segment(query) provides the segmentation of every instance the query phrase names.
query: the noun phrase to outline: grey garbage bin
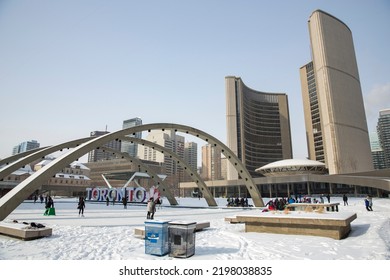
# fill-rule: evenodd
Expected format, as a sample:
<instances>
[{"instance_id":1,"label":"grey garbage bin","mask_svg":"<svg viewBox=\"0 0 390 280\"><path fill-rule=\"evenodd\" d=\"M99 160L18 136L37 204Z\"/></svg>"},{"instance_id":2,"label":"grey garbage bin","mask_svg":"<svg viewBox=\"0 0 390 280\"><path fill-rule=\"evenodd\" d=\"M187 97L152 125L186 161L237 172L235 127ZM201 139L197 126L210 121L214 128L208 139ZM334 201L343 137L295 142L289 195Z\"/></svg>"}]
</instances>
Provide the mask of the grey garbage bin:
<instances>
[{"instance_id":1,"label":"grey garbage bin","mask_svg":"<svg viewBox=\"0 0 390 280\"><path fill-rule=\"evenodd\" d=\"M195 254L195 236L196 222L169 222L169 241L170 251L169 256L173 257L186 258L191 256Z\"/></svg>"},{"instance_id":2,"label":"grey garbage bin","mask_svg":"<svg viewBox=\"0 0 390 280\"><path fill-rule=\"evenodd\" d=\"M148 254L161 256L165 255L169 253L168 232L168 221L149 220L145 222L145 253Z\"/></svg>"}]
</instances>

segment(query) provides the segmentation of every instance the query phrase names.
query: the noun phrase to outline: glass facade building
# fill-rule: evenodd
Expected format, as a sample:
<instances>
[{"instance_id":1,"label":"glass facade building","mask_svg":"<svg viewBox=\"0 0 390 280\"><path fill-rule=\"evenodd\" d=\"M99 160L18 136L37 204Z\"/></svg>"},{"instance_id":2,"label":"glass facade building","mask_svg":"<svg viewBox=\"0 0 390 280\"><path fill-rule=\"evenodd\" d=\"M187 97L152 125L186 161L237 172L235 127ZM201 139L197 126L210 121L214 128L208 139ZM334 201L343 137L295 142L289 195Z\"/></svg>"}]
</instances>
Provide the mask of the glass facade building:
<instances>
[{"instance_id":1,"label":"glass facade building","mask_svg":"<svg viewBox=\"0 0 390 280\"><path fill-rule=\"evenodd\" d=\"M138 144L136 143L132 143L129 141L122 141L121 150L121 152L129 153L128 154L133 157L137 157L138 155ZM134 118L123 121L123 125L122 128L125 129L137 126L142 125L142 119L138 118ZM129 137L134 137L140 139L142 138L142 132L136 132L135 135L126 135Z\"/></svg>"},{"instance_id":2,"label":"glass facade building","mask_svg":"<svg viewBox=\"0 0 390 280\"><path fill-rule=\"evenodd\" d=\"M384 168L390 168L390 109L385 109L387 110L381 110L379 113L379 118L377 124L377 133L380 145L380 146L383 151Z\"/></svg>"},{"instance_id":3,"label":"glass facade building","mask_svg":"<svg viewBox=\"0 0 390 280\"><path fill-rule=\"evenodd\" d=\"M39 144L36 140L32 140L30 141L26 141L21 143L13 148L12 155L13 155L29 151L40 147L40 142Z\"/></svg>"}]
</instances>

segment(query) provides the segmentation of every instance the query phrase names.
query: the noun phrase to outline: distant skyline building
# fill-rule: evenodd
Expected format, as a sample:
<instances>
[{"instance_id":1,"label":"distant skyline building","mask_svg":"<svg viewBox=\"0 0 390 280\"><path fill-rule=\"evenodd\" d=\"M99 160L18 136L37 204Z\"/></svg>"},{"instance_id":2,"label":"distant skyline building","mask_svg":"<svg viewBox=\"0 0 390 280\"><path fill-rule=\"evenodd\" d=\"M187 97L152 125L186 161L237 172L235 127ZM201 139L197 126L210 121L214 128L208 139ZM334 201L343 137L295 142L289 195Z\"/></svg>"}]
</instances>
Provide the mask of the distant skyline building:
<instances>
[{"instance_id":1,"label":"distant skyline building","mask_svg":"<svg viewBox=\"0 0 390 280\"><path fill-rule=\"evenodd\" d=\"M184 157L185 137L178 135L173 131L151 131L146 137L145 139L156 144L168 149L176 154L180 158L184 161ZM166 170L166 175L175 175L181 173L181 168L174 159L167 154L158 151L150 147L144 146L140 146L140 149L138 149L138 156L140 159L157 162L164 163Z\"/></svg>"},{"instance_id":2,"label":"distant skyline building","mask_svg":"<svg viewBox=\"0 0 390 280\"><path fill-rule=\"evenodd\" d=\"M380 145L383 151L384 161L385 168L390 168L390 109L384 109L379 112L379 116L377 124L377 133Z\"/></svg>"},{"instance_id":3,"label":"distant skyline building","mask_svg":"<svg viewBox=\"0 0 390 280\"><path fill-rule=\"evenodd\" d=\"M14 155L32 150L40 147L40 143L37 142L37 140L30 140L32 141L27 141L23 142L18 145L14 146L12 153L12 155Z\"/></svg>"},{"instance_id":4,"label":"distant skyline building","mask_svg":"<svg viewBox=\"0 0 390 280\"><path fill-rule=\"evenodd\" d=\"M197 170L198 164L197 165L198 155L198 144L195 142L185 142L184 153L184 158L185 162L189 165L195 170Z\"/></svg>"},{"instance_id":5,"label":"distant skyline building","mask_svg":"<svg viewBox=\"0 0 390 280\"><path fill-rule=\"evenodd\" d=\"M311 62L300 68L301 81L309 159L324 162L330 174L348 173L372 170L373 165L366 118L351 30L343 22L331 15L320 10L316 10L311 14L308 23L310 38L312 58Z\"/></svg>"},{"instance_id":6,"label":"distant skyline building","mask_svg":"<svg viewBox=\"0 0 390 280\"><path fill-rule=\"evenodd\" d=\"M292 150L288 101L286 93L269 93L257 91L250 88L245 85L240 77L228 76L225 77L226 99L227 144L227 145L238 157L243 162L250 173L254 177L261 176L254 171L258 168L275 161L292 158ZM233 180L238 178L238 174L230 164L227 167L228 179Z\"/></svg>"},{"instance_id":7,"label":"distant skyline building","mask_svg":"<svg viewBox=\"0 0 390 280\"><path fill-rule=\"evenodd\" d=\"M110 152L105 152L104 153L102 149L93 149L95 150L91 150L88 154L88 162L96 162L104 160L108 160L116 158L117 157ZM119 151L121 151L121 142L119 141L111 141L106 144L103 146L107 146L109 148ZM89 136L98 137L109 133L111 132L105 131L92 131Z\"/></svg>"},{"instance_id":8,"label":"distant skyline building","mask_svg":"<svg viewBox=\"0 0 390 280\"><path fill-rule=\"evenodd\" d=\"M185 142L184 151L184 160L193 170L197 171L198 165L197 160L198 162L198 144L195 142ZM192 180L185 172L183 178L183 181L192 181Z\"/></svg>"},{"instance_id":9,"label":"distant skyline building","mask_svg":"<svg viewBox=\"0 0 390 280\"><path fill-rule=\"evenodd\" d=\"M136 143L132 143L129 141L122 141L121 150L121 152L124 152L129 154L129 155L133 157L137 157L138 153L138 144ZM137 126L142 125L142 119L137 117L126 120L123 121L122 129L125 129ZM140 139L142 138L142 132L136 132L135 135L128 135L126 136L133 137Z\"/></svg>"},{"instance_id":10,"label":"distant skyline building","mask_svg":"<svg viewBox=\"0 0 390 280\"><path fill-rule=\"evenodd\" d=\"M221 156L222 152L220 147L216 147L210 144L209 144L202 146L202 159L201 178L207 181L210 180L220 180L222 179L221 168Z\"/></svg>"},{"instance_id":11,"label":"distant skyline building","mask_svg":"<svg viewBox=\"0 0 390 280\"><path fill-rule=\"evenodd\" d=\"M386 168L385 157L384 151L381 146L380 143L377 132L372 132L369 134L370 140L371 150L373 161L374 169L382 169Z\"/></svg>"}]
</instances>

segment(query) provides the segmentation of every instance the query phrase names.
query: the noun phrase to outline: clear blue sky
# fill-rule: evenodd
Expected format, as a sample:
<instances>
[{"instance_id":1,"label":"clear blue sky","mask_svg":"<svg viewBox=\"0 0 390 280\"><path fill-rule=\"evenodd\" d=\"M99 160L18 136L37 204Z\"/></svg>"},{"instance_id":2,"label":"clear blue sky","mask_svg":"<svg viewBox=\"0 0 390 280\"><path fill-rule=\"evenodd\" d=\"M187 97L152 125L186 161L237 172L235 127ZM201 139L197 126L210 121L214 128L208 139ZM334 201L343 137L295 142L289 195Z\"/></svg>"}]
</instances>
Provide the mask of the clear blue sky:
<instances>
[{"instance_id":1,"label":"clear blue sky","mask_svg":"<svg viewBox=\"0 0 390 280\"><path fill-rule=\"evenodd\" d=\"M390 108L390 1L332 0L321 1L307 0L266 1L254 0L132 1L98 1L62 0L54 1L0 0L0 158L10 156L14 145L33 139L45 146L88 136L91 131L102 130L114 131L121 129L123 120L139 116L146 123L167 122L189 125L205 131L226 142L225 101L225 76L231 75L240 76L246 85L259 91L288 93L294 158L306 157L307 153L299 73L299 68L311 60L307 21L313 10L322 9L343 21L352 30L369 128L374 131L379 109Z\"/></svg>"}]
</instances>

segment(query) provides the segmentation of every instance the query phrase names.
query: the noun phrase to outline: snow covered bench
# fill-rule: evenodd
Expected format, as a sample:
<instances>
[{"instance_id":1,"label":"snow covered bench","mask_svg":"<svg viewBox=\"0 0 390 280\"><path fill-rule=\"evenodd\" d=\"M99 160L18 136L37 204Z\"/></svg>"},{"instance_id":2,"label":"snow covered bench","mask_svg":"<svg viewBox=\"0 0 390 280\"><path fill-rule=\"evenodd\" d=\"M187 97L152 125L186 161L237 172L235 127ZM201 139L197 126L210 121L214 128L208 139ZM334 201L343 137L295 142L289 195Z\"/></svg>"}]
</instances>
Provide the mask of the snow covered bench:
<instances>
[{"instance_id":1,"label":"snow covered bench","mask_svg":"<svg viewBox=\"0 0 390 280\"><path fill-rule=\"evenodd\" d=\"M311 207L312 209L313 210L317 210L321 208L325 209L328 211L334 211L338 212L338 206L341 204L339 203L292 203L285 206L290 210L304 210L308 207Z\"/></svg>"},{"instance_id":2,"label":"snow covered bench","mask_svg":"<svg viewBox=\"0 0 390 280\"><path fill-rule=\"evenodd\" d=\"M273 233L284 234L309 235L328 237L335 239L341 239L346 238L351 230L351 222L357 218L356 213L342 213L330 212L318 213L314 212L308 213L299 213L295 211L287 214L282 212L263 212L259 215L236 216L236 217L239 222L245 223L245 232L252 232Z\"/></svg>"},{"instance_id":3,"label":"snow covered bench","mask_svg":"<svg viewBox=\"0 0 390 280\"><path fill-rule=\"evenodd\" d=\"M14 222L0 222L0 234L7 235L7 236L19 238L23 240L31 240L40 238L53 235L52 234L52 228L46 227L34 227L29 224L20 223Z\"/></svg>"},{"instance_id":4,"label":"snow covered bench","mask_svg":"<svg viewBox=\"0 0 390 280\"><path fill-rule=\"evenodd\" d=\"M197 222L196 224L195 231L200 231L206 228L210 227L210 222L205 221L203 222ZM141 238L145 238L145 228L143 227L138 227L134 229L134 235L137 237Z\"/></svg>"}]
</instances>

